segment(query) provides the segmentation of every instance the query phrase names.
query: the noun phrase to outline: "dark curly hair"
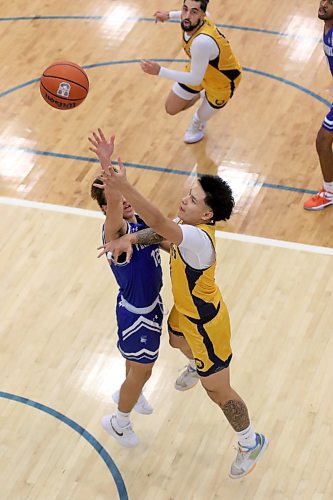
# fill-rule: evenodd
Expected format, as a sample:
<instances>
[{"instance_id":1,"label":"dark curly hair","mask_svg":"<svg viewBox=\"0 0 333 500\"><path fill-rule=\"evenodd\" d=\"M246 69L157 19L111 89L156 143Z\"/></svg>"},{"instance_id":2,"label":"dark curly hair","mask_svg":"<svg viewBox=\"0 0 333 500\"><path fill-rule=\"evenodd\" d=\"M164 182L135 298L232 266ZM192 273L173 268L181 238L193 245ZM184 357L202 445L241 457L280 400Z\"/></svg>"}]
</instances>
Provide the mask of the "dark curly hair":
<instances>
[{"instance_id":1,"label":"dark curly hair","mask_svg":"<svg viewBox=\"0 0 333 500\"><path fill-rule=\"evenodd\" d=\"M205 200L206 205L212 209L213 213L213 218L212 222L229 219L232 213L235 204L231 188L225 181L218 176L210 175L203 175L198 178L199 182L206 195Z\"/></svg>"}]
</instances>

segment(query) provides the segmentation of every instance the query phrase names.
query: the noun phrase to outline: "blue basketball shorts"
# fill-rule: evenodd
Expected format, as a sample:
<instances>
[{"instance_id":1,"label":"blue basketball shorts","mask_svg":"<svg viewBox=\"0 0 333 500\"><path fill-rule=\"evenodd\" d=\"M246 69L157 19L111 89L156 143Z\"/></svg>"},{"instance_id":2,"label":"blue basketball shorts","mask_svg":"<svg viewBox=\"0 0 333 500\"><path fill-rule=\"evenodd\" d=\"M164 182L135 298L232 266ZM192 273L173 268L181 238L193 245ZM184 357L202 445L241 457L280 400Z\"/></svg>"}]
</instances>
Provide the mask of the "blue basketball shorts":
<instances>
[{"instance_id":1,"label":"blue basketball shorts","mask_svg":"<svg viewBox=\"0 0 333 500\"><path fill-rule=\"evenodd\" d=\"M329 112L326 116L321 126L330 132L333 132L333 103L332 106Z\"/></svg>"},{"instance_id":2,"label":"blue basketball shorts","mask_svg":"<svg viewBox=\"0 0 333 500\"><path fill-rule=\"evenodd\" d=\"M163 313L162 300L155 306L153 310L147 313L137 313L130 311L123 306L121 301L118 297L116 312L118 328L118 338L117 347L124 358L133 361L140 363L151 363L155 362L158 356L162 329Z\"/></svg>"}]
</instances>

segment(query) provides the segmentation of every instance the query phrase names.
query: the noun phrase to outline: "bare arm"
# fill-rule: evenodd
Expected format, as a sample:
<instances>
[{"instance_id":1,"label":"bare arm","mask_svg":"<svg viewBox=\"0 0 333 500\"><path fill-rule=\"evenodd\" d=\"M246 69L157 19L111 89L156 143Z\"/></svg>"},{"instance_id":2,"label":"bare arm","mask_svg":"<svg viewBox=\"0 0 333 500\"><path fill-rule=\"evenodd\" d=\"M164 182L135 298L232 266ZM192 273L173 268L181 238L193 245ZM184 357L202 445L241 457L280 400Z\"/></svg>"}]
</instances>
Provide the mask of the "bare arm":
<instances>
[{"instance_id":1,"label":"bare arm","mask_svg":"<svg viewBox=\"0 0 333 500\"><path fill-rule=\"evenodd\" d=\"M121 191L123 195L131 204L150 228L167 240L178 245L182 242L183 236L182 231L179 225L163 215L157 207L147 200L127 181L125 168L120 159L118 159L119 168L117 173L110 166L104 171L103 178L105 185L114 186Z\"/></svg>"},{"instance_id":2,"label":"bare arm","mask_svg":"<svg viewBox=\"0 0 333 500\"><path fill-rule=\"evenodd\" d=\"M106 242L117 238L126 232L126 223L123 219L123 207L122 196L119 190L112 188L108 185L103 186L103 185L96 184L95 186L104 189L107 205L106 214L106 218L104 226L104 233ZM115 136L113 134L108 142L101 129L98 129L98 133L93 131L92 137L87 138L94 147L91 147L90 150L95 153L99 160L103 169L110 167L111 159L114 150Z\"/></svg>"}]
</instances>

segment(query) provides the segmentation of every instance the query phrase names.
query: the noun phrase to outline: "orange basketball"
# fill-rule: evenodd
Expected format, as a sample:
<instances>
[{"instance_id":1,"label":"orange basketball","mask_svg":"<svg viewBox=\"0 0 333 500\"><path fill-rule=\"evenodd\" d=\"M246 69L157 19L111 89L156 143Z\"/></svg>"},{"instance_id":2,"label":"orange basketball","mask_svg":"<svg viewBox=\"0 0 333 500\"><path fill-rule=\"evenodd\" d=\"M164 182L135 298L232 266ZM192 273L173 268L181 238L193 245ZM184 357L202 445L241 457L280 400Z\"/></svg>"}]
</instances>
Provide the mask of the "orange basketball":
<instances>
[{"instance_id":1,"label":"orange basketball","mask_svg":"<svg viewBox=\"0 0 333 500\"><path fill-rule=\"evenodd\" d=\"M40 91L43 98L49 105L57 109L63 110L67 110L75 108L84 101L89 91L89 82L86 72L78 65L69 61L60 61L51 65L44 71L40 81Z\"/></svg>"}]
</instances>

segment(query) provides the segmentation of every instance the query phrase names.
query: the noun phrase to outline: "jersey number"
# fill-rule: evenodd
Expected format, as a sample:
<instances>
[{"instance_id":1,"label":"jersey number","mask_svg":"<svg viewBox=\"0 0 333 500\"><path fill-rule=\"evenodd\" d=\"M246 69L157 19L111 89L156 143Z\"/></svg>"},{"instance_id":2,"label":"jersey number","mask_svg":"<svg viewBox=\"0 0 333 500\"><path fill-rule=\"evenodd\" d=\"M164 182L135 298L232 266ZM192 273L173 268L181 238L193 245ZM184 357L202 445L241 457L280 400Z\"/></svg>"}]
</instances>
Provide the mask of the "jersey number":
<instances>
[{"instance_id":1,"label":"jersey number","mask_svg":"<svg viewBox=\"0 0 333 500\"><path fill-rule=\"evenodd\" d=\"M153 257L155 264L156 268L157 267L161 264L161 259L159 250L158 248L154 250L152 250L151 255Z\"/></svg>"}]
</instances>

